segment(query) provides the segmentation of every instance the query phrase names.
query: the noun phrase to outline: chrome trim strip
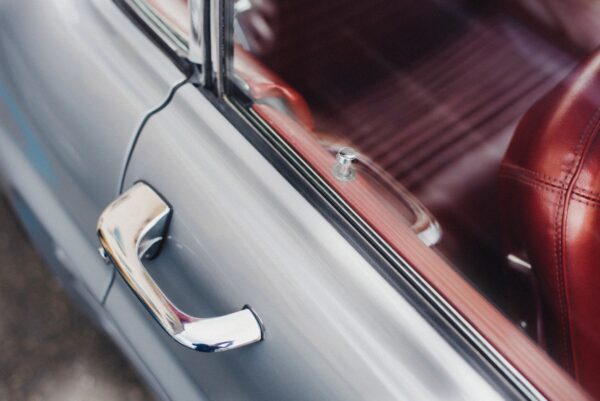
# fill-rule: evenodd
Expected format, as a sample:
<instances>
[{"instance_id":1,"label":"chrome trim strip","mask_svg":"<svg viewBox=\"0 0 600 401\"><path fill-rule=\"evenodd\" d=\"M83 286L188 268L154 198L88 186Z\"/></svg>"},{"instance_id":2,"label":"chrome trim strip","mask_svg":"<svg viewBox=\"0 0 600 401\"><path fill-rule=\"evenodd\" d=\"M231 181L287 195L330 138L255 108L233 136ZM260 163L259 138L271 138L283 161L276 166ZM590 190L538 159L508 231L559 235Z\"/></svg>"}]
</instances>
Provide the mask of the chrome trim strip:
<instances>
[{"instance_id":1,"label":"chrome trim strip","mask_svg":"<svg viewBox=\"0 0 600 401\"><path fill-rule=\"evenodd\" d=\"M210 3L210 32L211 36L210 41L210 48L211 62L213 71L214 83L217 96L224 97L225 93L225 66L230 64L231 60L227 58L226 44L228 35L224 28L226 19L225 14L224 0L212 0ZM228 6L233 12L233 2L229 2Z\"/></svg>"},{"instance_id":2,"label":"chrome trim strip","mask_svg":"<svg viewBox=\"0 0 600 401\"><path fill-rule=\"evenodd\" d=\"M190 33L191 39L188 44L188 52L187 57L190 62L201 65L205 65L206 59L206 55L204 50L205 42L203 26L205 21L204 10L204 0L188 0L188 5Z\"/></svg>"},{"instance_id":3,"label":"chrome trim strip","mask_svg":"<svg viewBox=\"0 0 600 401\"><path fill-rule=\"evenodd\" d=\"M360 217L301 157L294 149L257 114L252 110L245 107L225 95L224 100L246 123L255 128L272 145L329 201L330 201L342 216L348 219L351 223L376 249L380 251L402 276L420 292L481 354L528 399L542 401L547 399L531 382L502 355L450 304L403 258Z\"/></svg>"},{"instance_id":4,"label":"chrome trim strip","mask_svg":"<svg viewBox=\"0 0 600 401\"><path fill-rule=\"evenodd\" d=\"M210 67L211 56L210 51L210 30L209 25L210 14L208 10L208 0L188 0L189 28L189 38L186 33L176 29L166 22L152 7L148 5L146 0L115 0L127 7L130 13L132 13L142 21L152 33L154 33L166 48L180 59L191 64L191 69L179 67L185 72L192 71L191 81L206 87L209 83L211 74Z\"/></svg>"},{"instance_id":5,"label":"chrome trim strip","mask_svg":"<svg viewBox=\"0 0 600 401\"><path fill-rule=\"evenodd\" d=\"M188 42L181 33L178 33L165 23L162 19L152 8L148 6L144 0L123 0L163 41L167 46L179 56L183 58L187 58L189 49Z\"/></svg>"}]
</instances>

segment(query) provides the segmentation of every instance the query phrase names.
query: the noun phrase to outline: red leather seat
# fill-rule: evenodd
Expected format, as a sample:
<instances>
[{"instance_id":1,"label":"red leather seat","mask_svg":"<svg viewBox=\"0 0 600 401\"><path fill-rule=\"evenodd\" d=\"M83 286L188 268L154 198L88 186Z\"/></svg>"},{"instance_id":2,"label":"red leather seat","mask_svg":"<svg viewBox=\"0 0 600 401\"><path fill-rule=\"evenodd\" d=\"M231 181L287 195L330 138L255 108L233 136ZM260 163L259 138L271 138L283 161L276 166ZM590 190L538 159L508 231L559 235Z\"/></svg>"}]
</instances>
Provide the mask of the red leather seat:
<instances>
[{"instance_id":1,"label":"red leather seat","mask_svg":"<svg viewBox=\"0 0 600 401\"><path fill-rule=\"evenodd\" d=\"M533 280L539 304L540 339L550 353L595 397L600 397L600 52L597 52L570 75L565 81L535 104L524 116L517 128L500 170L500 188L501 206L504 210L509 251L512 255L523 255L530 262Z\"/></svg>"}]
</instances>

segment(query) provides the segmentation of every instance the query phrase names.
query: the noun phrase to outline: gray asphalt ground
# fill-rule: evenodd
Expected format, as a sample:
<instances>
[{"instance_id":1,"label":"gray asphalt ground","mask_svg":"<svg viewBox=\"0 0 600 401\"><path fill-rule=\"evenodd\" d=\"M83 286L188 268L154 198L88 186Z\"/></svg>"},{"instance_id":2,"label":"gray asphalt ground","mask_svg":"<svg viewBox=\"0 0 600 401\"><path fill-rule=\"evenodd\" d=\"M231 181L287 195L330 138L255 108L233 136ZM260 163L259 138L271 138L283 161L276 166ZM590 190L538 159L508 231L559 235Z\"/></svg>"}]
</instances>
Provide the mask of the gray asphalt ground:
<instances>
[{"instance_id":1,"label":"gray asphalt ground","mask_svg":"<svg viewBox=\"0 0 600 401\"><path fill-rule=\"evenodd\" d=\"M56 280L52 276L32 247L4 199L0 197L0 400L13 401L84 401L150 400L151 396L145 391L128 363L108 338L83 316L67 297Z\"/></svg>"}]
</instances>

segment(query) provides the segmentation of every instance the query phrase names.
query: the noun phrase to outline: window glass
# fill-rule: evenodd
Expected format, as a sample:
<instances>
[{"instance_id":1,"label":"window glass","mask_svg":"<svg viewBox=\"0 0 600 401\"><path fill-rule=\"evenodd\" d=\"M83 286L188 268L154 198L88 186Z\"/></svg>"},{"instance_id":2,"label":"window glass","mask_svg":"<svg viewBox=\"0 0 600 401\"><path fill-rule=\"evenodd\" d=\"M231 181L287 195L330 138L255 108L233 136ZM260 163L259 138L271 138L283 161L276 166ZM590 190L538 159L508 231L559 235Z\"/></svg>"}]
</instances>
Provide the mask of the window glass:
<instances>
[{"instance_id":1,"label":"window glass","mask_svg":"<svg viewBox=\"0 0 600 401\"><path fill-rule=\"evenodd\" d=\"M273 127L385 239L393 238L392 231L408 228L450 264L518 326L591 391L600 397L600 388L594 388L591 377L576 376L578 353L565 349L565 345L593 349L592 364L600 369L600 341L588 338L576 343L584 332L560 328L581 316L557 304L567 302L567 290L555 288L561 284L546 278L553 268L545 253L553 253L552 240L533 241L538 233L541 239L554 224L518 213L519 209L533 211L525 198L530 193L510 180L502 160L511 161L507 150L513 137L526 135L515 129L519 121L536 102L556 86L569 84L564 80L574 67L584 65L600 42L600 2L584 0L525 0L508 2L408 0L399 1L307 0L236 0L235 4L233 82L252 102L252 110ZM535 157L526 140L521 143L525 149L518 157ZM530 123L539 131L550 129L537 120ZM556 291L564 291L562 300L554 299ZM547 153L555 157L555 151L550 145Z\"/></svg>"},{"instance_id":2,"label":"window glass","mask_svg":"<svg viewBox=\"0 0 600 401\"><path fill-rule=\"evenodd\" d=\"M187 0L145 0L150 8L168 24L170 28L174 30L183 38L188 39L189 31L189 14Z\"/></svg>"},{"instance_id":3,"label":"window glass","mask_svg":"<svg viewBox=\"0 0 600 401\"><path fill-rule=\"evenodd\" d=\"M190 26L192 20L189 15L188 0L123 0L140 19L172 50L182 57L189 57L190 53Z\"/></svg>"}]
</instances>

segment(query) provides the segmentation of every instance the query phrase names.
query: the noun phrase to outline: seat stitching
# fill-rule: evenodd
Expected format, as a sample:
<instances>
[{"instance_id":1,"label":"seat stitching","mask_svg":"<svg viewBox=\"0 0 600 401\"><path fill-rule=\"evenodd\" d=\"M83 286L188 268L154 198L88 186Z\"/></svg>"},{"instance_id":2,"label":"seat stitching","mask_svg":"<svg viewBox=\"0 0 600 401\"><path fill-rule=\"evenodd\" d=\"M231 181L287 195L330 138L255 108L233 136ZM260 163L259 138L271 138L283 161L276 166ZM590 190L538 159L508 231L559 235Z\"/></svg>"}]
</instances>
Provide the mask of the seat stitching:
<instances>
[{"instance_id":1,"label":"seat stitching","mask_svg":"<svg viewBox=\"0 0 600 401\"><path fill-rule=\"evenodd\" d=\"M578 194L575 195L575 196L570 199L574 201L594 208L600 208L600 200L596 199L585 198Z\"/></svg>"},{"instance_id":2,"label":"seat stitching","mask_svg":"<svg viewBox=\"0 0 600 401\"><path fill-rule=\"evenodd\" d=\"M574 189L575 192L580 191L578 192L586 193L592 195L597 198L600 199L600 192L597 192L587 188L579 186L575 186Z\"/></svg>"},{"instance_id":3,"label":"seat stitching","mask_svg":"<svg viewBox=\"0 0 600 401\"><path fill-rule=\"evenodd\" d=\"M552 183L550 183L538 178L525 175L520 172L514 171L503 171L502 169L498 175L505 178L512 178L524 183L544 189L552 192L563 193L565 189Z\"/></svg>"},{"instance_id":4,"label":"seat stitching","mask_svg":"<svg viewBox=\"0 0 600 401\"><path fill-rule=\"evenodd\" d=\"M539 178L523 174L523 171L511 171L508 169L505 170L503 165L498 174L499 177L508 178L513 178L521 182L547 191L556 192L561 192L566 190L562 188L552 183L543 180ZM588 201L600 203L600 192L596 192L579 186L576 186L573 191L573 195L584 199ZM534 171L527 170L527 172L533 173ZM533 183L540 184L535 186ZM555 190L550 189L555 187Z\"/></svg>"},{"instance_id":5,"label":"seat stitching","mask_svg":"<svg viewBox=\"0 0 600 401\"><path fill-rule=\"evenodd\" d=\"M566 183L564 180L550 176L540 172L523 167L509 163L503 163L500 169L507 170L513 170L517 172L536 177L538 177L546 181L554 183L556 185L564 186Z\"/></svg>"},{"instance_id":6,"label":"seat stitching","mask_svg":"<svg viewBox=\"0 0 600 401\"><path fill-rule=\"evenodd\" d=\"M574 190L572 194L574 198L575 197L578 197L584 199L588 201L600 203L600 197L594 196L589 195L575 191Z\"/></svg>"}]
</instances>

